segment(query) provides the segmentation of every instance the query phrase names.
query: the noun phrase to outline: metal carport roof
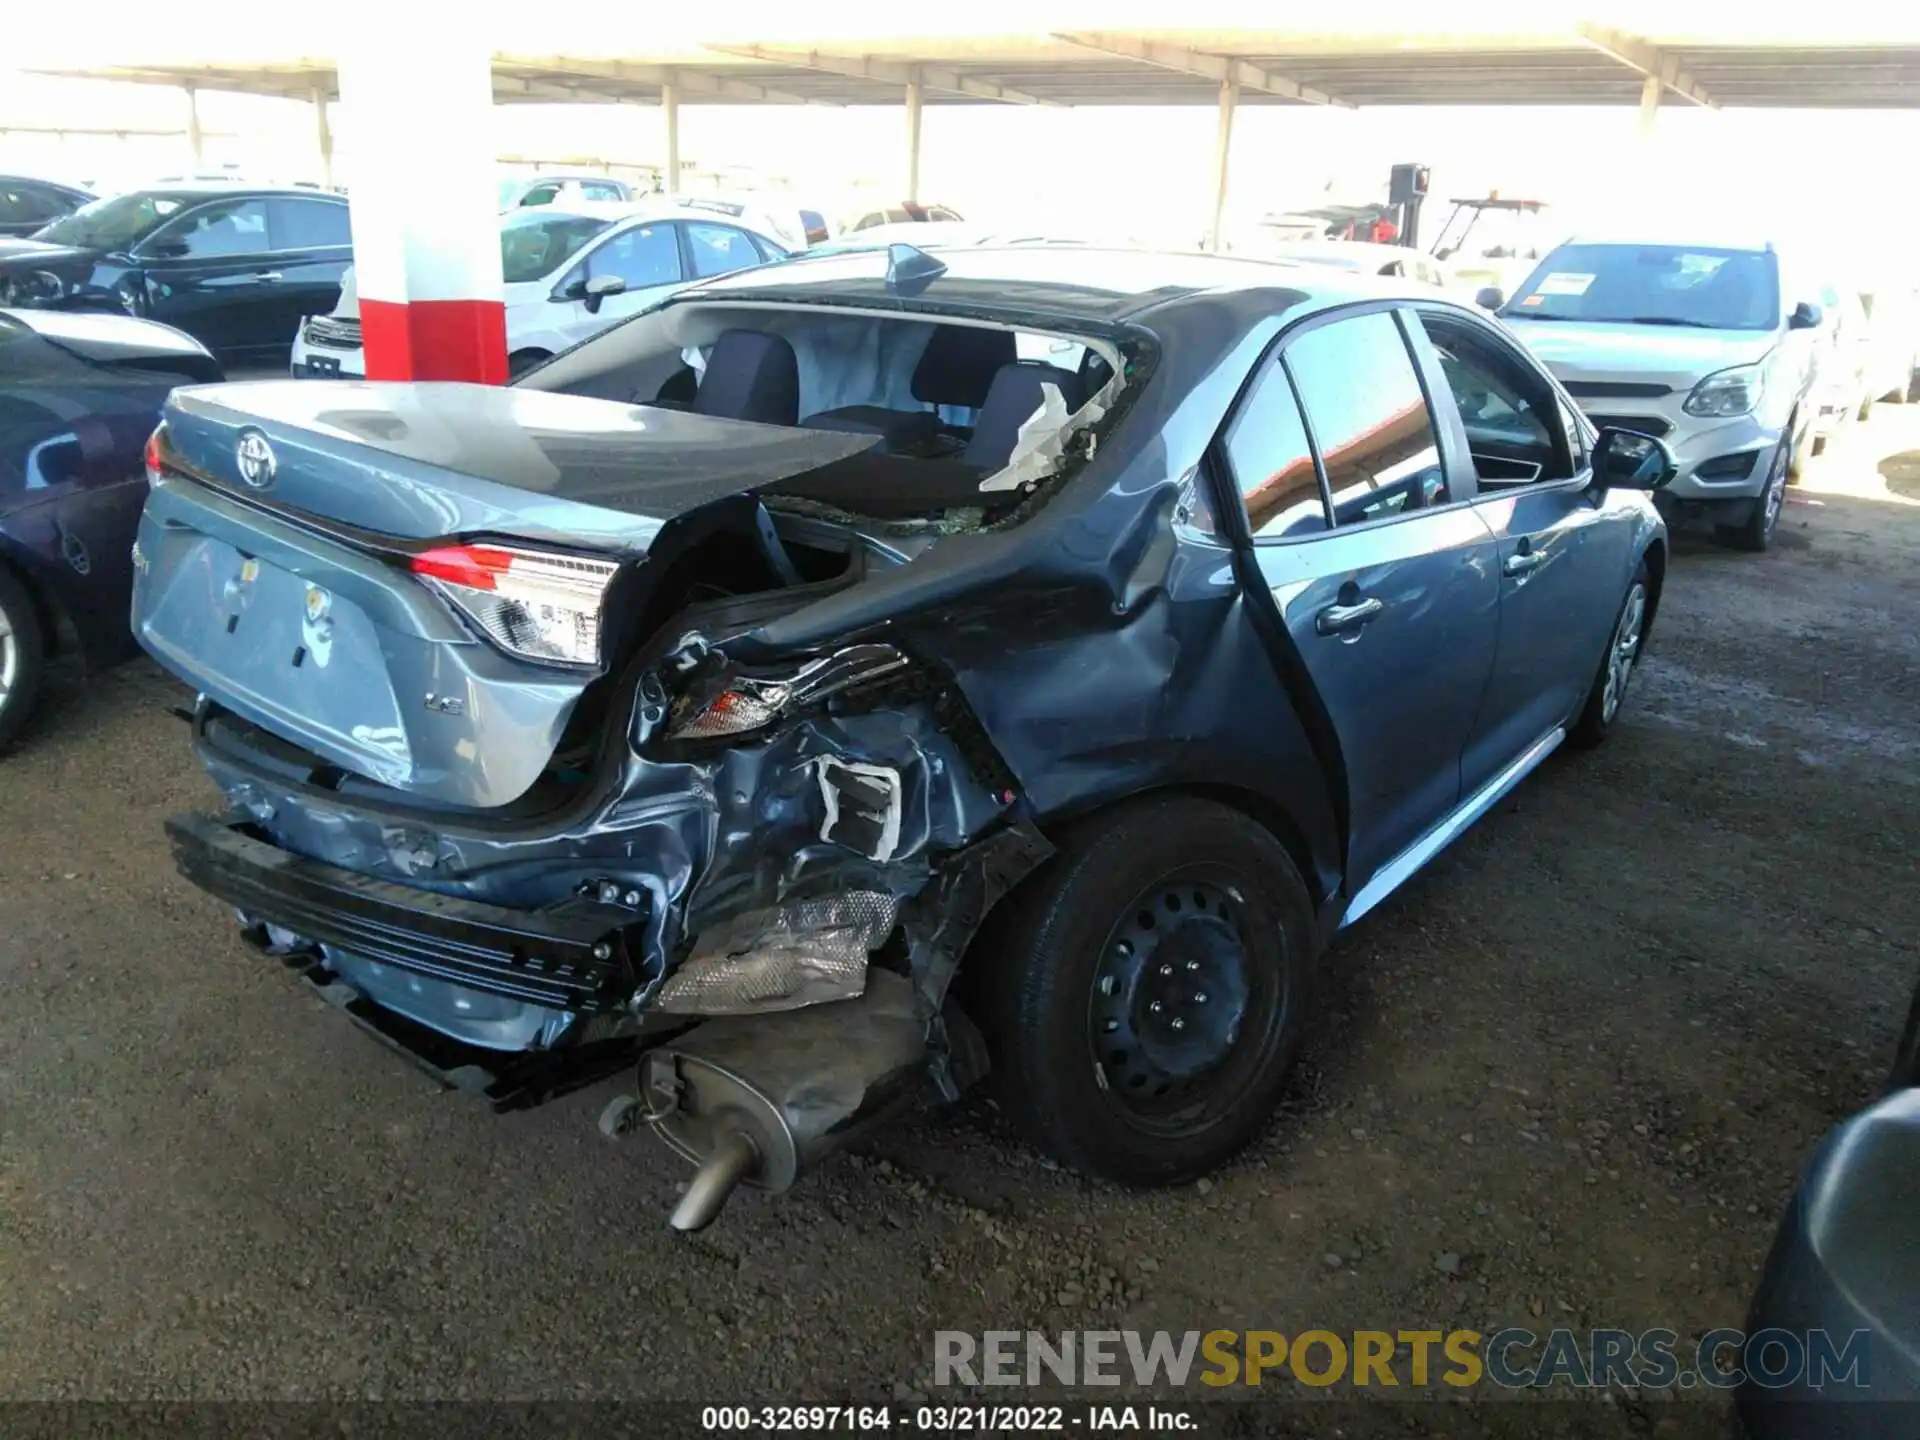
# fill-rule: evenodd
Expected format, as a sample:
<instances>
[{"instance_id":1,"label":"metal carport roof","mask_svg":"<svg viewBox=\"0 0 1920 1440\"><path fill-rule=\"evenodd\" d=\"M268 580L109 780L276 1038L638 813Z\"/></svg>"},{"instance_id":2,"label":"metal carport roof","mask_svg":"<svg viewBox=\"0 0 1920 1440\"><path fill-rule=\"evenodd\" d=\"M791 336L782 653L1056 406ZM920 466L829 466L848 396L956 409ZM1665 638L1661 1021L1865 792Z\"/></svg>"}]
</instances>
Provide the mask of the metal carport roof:
<instances>
[{"instance_id":1,"label":"metal carport roof","mask_svg":"<svg viewBox=\"0 0 1920 1440\"><path fill-rule=\"evenodd\" d=\"M495 95L501 103L603 102L657 103L669 85L683 104L894 104L916 76L926 104L1032 103L1058 105L1213 104L1222 80L1235 79L1242 104L1431 105L1625 105L1637 102L1649 73L1674 97L1722 107L1910 108L1920 101L1920 35L1881 40L1858 33L1821 42L1803 35L1740 34L1730 19L1721 33L1631 33L1581 23L1536 34L1344 35L1292 30L1067 30L1000 37L832 40L813 50L793 43L712 41L617 55L498 53L495 60ZM330 56L276 60L43 67L45 73L312 99L338 95Z\"/></svg>"}]
</instances>

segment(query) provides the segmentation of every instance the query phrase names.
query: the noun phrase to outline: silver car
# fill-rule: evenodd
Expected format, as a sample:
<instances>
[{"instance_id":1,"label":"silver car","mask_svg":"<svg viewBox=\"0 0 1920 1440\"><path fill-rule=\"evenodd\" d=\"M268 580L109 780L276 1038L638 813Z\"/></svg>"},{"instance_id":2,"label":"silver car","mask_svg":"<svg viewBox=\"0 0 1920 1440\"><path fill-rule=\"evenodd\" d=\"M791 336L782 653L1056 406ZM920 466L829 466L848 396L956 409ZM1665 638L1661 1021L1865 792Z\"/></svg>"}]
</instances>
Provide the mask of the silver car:
<instances>
[{"instance_id":1,"label":"silver car","mask_svg":"<svg viewBox=\"0 0 1920 1440\"><path fill-rule=\"evenodd\" d=\"M1772 245L1746 247L1574 240L1550 252L1498 312L1597 423L1662 437L1674 452L1679 470L1659 499L1668 516L1707 518L1729 544L1757 552L1769 548L1783 501L1785 484L1818 418L1811 400L1822 308L1792 293Z\"/></svg>"}]
</instances>

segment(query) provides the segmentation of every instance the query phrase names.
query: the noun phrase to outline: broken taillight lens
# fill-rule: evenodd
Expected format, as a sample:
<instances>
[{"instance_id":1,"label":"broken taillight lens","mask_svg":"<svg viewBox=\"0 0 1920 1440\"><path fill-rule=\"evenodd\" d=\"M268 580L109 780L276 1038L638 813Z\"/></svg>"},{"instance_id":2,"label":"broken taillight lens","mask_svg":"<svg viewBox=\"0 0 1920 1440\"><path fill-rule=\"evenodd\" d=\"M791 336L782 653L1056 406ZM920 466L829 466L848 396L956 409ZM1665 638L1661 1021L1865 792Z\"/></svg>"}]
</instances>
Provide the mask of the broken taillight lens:
<instances>
[{"instance_id":1,"label":"broken taillight lens","mask_svg":"<svg viewBox=\"0 0 1920 1440\"><path fill-rule=\"evenodd\" d=\"M619 566L609 561L478 544L437 547L410 556L409 569L450 602L500 648L520 657L545 663L591 666L599 664L604 595Z\"/></svg>"},{"instance_id":2,"label":"broken taillight lens","mask_svg":"<svg viewBox=\"0 0 1920 1440\"><path fill-rule=\"evenodd\" d=\"M734 673L722 674L700 689L681 696L675 704L665 738L675 740L703 740L747 733L760 729L787 712L819 701L856 684L900 670L909 665L906 656L888 644L857 644L806 663L789 673L748 675Z\"/></svg>"}]
</instances>

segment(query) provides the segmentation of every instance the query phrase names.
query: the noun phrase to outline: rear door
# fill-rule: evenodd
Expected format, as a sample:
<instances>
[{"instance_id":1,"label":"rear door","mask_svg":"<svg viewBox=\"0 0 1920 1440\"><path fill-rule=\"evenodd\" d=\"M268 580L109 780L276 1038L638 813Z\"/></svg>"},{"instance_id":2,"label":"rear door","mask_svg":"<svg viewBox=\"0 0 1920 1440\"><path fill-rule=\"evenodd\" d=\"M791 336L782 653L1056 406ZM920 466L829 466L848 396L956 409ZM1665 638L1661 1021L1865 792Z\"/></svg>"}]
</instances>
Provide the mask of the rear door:
<instances>
[{"instance_id":1,"label":"rear door","mask_svg":"<svg viewBox=\"0 0 1920 1440\"><path fill-rule=\"evenodd\" d=\"M1478 498L1472 507L1497 539L1501 596L1498 650L1481 711L1463 758L1463 785L1471 792L1579 710L1595 677L1632 565L1633 525L1625 510L1591 488L1591 471L1579 425L1539 368L1493 328L1458 310L1421 309L1415 342L1435 355L1445 391L1435 398L1443 426L1459 425L1475 467Z\"/></svg>"},{"instance_id":2,"label":"rear door","mask_svg":"<svg viewBox=\"0 0 1920 1440\"><path fill-rule=\"evenodd\" d=\"M268 228L266 202L259 197L236 197L199 204L169 222L140 244L138 256L146 277L150 317L186 331L221 356L251 358L276 345L284 349L290 341L291 328L282 329L276 297L280 279Z\"/></svg>"},{"instance_id":3,"label":"rear door","mask_svg":"<svg viewBox=\"0 0 1920 1440\"><path fill-rule=\"evenodd\" d=\"M308 315L330 313L338 301L342 279L353 258L348 206L340 200L315 196L278 198L267 201L269 234L275 258L270 269L281 276L269 292L276 315L274 329L289 346L300 322Z\"/></svg>"},{"instance_id":4,"label":"rear door","mask_svg":"<svg viewBox=\"0 0 1920 1440\"><path fill-rule=\"evenodd\" d=\"M1498 588L1492 538L1471 507L1471 483L1457 487L1442 464L1435 426L1397 311L1378 308L1339 312L1288 338L1278 357L1267 358L1224 435L1223 454L1246 503L1255 565L1271 594L1339 752L1347 786L1348 892L1352 894L1452 810L1461 796L1460 761L1493 661L1497 627Z\"/></svg>"}]
</instances>

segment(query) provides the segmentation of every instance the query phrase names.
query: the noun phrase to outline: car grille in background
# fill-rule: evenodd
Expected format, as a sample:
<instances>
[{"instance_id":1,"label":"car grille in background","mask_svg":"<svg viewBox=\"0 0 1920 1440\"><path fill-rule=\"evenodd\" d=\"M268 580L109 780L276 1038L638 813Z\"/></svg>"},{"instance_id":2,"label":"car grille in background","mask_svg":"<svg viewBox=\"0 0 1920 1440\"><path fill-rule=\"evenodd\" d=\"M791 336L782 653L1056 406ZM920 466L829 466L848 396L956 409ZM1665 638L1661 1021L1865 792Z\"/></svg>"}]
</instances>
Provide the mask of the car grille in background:
<instances>
[{"instance_id":1,"label":"car grille in background","mask_svg":"<svg viewBox=\"0 0 1920 1440\"><path fill-rule=\"evenodd\" d=\"M1568 394L1580 399L1599 398L1659 398L1673 393L1672 387L1656 382L1563 381Z\"/></svg>"},{"instance_id":2,"label":"car grille in background","mask_svg":"<svg viewBox=\"0 0 1920 1440\"><path fill-rule=\"evenodd\" d=\"M1608 427L1629 430L1656 437L1665 437L1673 429L1670 421L1657 416L1643 416L1608 414L1601 414L1588 411L1588 417L1596 427Z\"/></svg>"},{"instance_id":3,"label":"car grille in background","mask_svg":"<svg viewBox=\"0 0 1920 1440\"><path fill-rule=\"evenodd\" d=\"M308 342L340 348L361 349L361 328L359 319L320 315L306 319L304 333Z\"/></svg>"}]
</instances>

